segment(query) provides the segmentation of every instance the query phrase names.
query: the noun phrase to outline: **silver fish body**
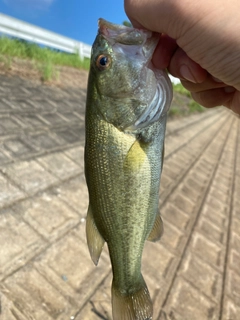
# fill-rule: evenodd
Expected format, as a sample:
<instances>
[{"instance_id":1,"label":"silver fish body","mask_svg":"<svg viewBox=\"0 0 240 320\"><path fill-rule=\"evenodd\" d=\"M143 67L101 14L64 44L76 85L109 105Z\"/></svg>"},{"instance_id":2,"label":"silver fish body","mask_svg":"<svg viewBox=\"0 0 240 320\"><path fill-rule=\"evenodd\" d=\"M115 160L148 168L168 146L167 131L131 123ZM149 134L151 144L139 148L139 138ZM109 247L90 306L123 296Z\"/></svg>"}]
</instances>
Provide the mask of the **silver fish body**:
<instances>
[{"instance_id":1,"label":"silver fish body","mask_svg":"<svg viewBox=\"0 0 240 320\"><path fill-rule=\"evenodd\" d=\"M155 241L159 239L163 231L162 223L158 210L160 177L162 168L165 130L167 113L172 97L172 87L167 75L164 71L155 70L151 64L151 57L158 41L158 36L148 31L114 25L100 18L99 23L99 32L93 45L87 95L86 116L85 172L89 195L89 207L87 217L86 229L88 246L93 262L97 265L104 243L108 245L113 272L112 297L113 320L143 320L152 319L152 305L148 290L141 273L141 260L145 240Z\"/></svg>"}]
</instances>

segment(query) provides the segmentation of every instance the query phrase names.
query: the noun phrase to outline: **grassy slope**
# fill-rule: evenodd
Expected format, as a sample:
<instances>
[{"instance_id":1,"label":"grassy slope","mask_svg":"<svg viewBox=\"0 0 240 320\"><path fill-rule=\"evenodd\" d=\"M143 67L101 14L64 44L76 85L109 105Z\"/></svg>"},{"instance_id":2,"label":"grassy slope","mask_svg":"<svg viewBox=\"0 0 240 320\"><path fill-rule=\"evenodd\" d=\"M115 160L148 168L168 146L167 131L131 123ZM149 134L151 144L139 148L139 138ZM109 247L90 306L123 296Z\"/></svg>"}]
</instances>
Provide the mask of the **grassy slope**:
<instances>
[{"instance_id":1,"label":"grassy slope","mask_svg":"<svg viewBox=\"0 0 240 320\"><path fill-rule=\"evenodd\" d=\"M173 88L174 94L172 104L169 113L170 116L179 116L188 115L194 113L202 112L206 110L206 109L193 100L189 91L183 87L181 83L177 84L173 84Z\"/></svg>"},{"instance_id":2,"label":"grassy slope","mask_svg":"<svg viewBox=\"0 0 240 320\"><path fill-rule=\"evenodd\" d=\"M28 42L23 40L7 38L8 37L0 37L0 54L7 56L23 58L24 59L32 59L38 61L46 62L50 62L53 64L68 66L80 68L88 69L89 65L89 59L81 60L78 54L70 54L58 51L59 50L53 50L45 47L41 47L36 44Z\"/></svg>"},{"instance_id":3,"label":"grassy slope","mask_svg":"<svg viewBox=\"0 0 240 320\"><path fill-rule=\"evenodd\" d=\"M38 67L41 71L44 80L49 80L52 78L57 76L54 66L58 65L61 66L66 66L88 70L89 66L89 59L85 59L81 60L78 54L70 54L50 49L45 47L41 47L36 44L32 43L22 40L17 39L13 39L6 37L0 37L0 60L6 64L4 65L11 65L11 58L16 57L24 59L29 59L38 62Z\"/></svg>"}]
</instances>

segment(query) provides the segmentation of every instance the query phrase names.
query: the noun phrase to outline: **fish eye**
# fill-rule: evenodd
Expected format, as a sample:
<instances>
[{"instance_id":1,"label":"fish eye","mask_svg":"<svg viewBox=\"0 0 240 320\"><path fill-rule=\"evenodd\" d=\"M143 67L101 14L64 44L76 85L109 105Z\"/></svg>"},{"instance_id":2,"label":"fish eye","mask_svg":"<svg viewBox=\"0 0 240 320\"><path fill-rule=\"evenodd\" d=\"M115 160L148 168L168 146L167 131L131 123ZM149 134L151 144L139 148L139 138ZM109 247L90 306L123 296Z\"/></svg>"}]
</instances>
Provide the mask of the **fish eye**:
<instances>
[{"instance_id":1,"label":"fish eye","mask_svg":"<svg viewBox=\"0 0 240 320\"><path fill-rule=\"evenodd\" d=\"M100 70L104 70L106 69L110 66L111 62L111 57L108 55L107 55L101 54L103 55L99 55L96 61L96 65Z\"/></svg>"}]
</instances>

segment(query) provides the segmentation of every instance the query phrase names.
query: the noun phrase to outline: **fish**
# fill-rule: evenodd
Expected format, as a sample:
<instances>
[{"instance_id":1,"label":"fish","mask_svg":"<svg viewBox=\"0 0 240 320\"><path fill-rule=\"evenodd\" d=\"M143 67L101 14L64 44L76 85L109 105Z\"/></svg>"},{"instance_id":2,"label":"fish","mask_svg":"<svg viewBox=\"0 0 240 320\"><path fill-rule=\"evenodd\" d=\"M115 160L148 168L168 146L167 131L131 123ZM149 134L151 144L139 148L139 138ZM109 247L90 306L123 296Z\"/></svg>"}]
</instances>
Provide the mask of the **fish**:
<instances>
[{"instance_id":1,"label":"fish","mask_svg":"<svg viewBox=\"0 0 240 320\"><path fill-rule=\"evenodd\" d=\"M148 289L141 272L141 261L145 240L156 241L160 239L163 231L163 223L158 209L160 180L164 154L164 142L167 114L172 98L172 86L166 71L156 69L150 60L159 40L159 34L143 29L139 29L111 23L103 19L98 20L98 32L92 48L87 91L85 122L85 174L89 195L89 203L86 220L86 235L89 251L93 262L97 266L105 241L107 244L113 273L112 288L112 312L114 320L150 320L153 316L153 307Z\"/></svg>"}]
</instances>

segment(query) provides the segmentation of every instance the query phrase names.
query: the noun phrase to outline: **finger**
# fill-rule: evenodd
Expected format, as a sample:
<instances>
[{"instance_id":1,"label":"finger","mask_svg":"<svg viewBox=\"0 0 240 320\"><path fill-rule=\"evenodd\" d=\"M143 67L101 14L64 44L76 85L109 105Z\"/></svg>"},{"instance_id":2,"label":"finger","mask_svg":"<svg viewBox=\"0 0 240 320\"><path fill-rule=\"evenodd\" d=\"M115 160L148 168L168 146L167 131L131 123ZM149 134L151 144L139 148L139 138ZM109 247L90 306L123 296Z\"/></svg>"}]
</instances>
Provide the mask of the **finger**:
<instances>
[{"instance_id":1,"label":"finger","mask_svg":"<svg viewBox=\"0 0 240 320\"><path fill-rule=\"evenodd\" d=\"M153 55L152 61L156 68L160 69L164 69L168 67L170 63L170 61L174 53L178 47L175 40L164 34L163 33L160 37L158 44Z\"/></svg>"},{"instance_id":2,"label":"finger","mask_svg":"<svg viewBox=\"0 0 240 320\"><path fill-rule=\"evenodd\" d=\"M206 70L202 68L201 67L201 66L188 57L186 53L180 48L178 48L173 55L168 69L171 74L175 77L195 83L201 83L207 78L208 74Z\"/></svg>"},{"instance_id":3,"label":"finger","mask_svg":"<svg viewBox=\"0 0 240 320\"><path fill-rule=\"evenodd\" d=\"M227 107L237 114L240 115L240 92L236 90L232 93L232 96L230 100L225 104L222 104Z\"/></svg>"},{"instance_id":4,"label":"finger","mask_svg":"<svg viewBox=\"0 0 240 320\"><path fill-rule=\"evenodd\" d=\"M224 88L215 88L217 89L213 89L197 92L195 92L191 93L194 100L201 105L205 107L210 108L223 105L228 107L231 108L231 105L234 94L235 94L235 88L231 89L234 90L233 92L227 92L225 91L229 91ZM232 87L227 87L228 89Z\"/></svg>"},{"instance_id":5,"label":"finger","mask_svg":"<svg viewBox=\"0 0 240 320\"><path fill-rule=\"evenodd\" d=\"M195 92L204 91L216 88L226 87L227 85L222 82L221 82L218 80L214 80L214 78L209 74L208 74L205 80L201 83L195 83L185 80L181 80L182 85L188 90L191 92Z\"/></svg>"},{"instance_id":6,"label":"finger","mask_svg":"<svg viewBox=\"0 0 240 320\"><path fill-rule=\"evenodd\" d=\"M165 3L159 3L159 0L154 0L149 2L144 1L128 0L124 0L124 7L126 14L131 22L132 22L133 26L138 28L143 27L149 30L162 33L168 33L167 30L169 26L173 26L172 20L175 20L174 17L173 9L169 1L165 1Z\"/></svg>"},{"instance_id":7,"label":"finger","mask_svg":"<svg viewBox=\"0 0 240 320\"><path fill-rule=\"evenodd\" d=\"M140 29L144 28L138 21L132 18L129 18L130 21L133 27L136 28Z\"/></svg>"}]
</instances>

